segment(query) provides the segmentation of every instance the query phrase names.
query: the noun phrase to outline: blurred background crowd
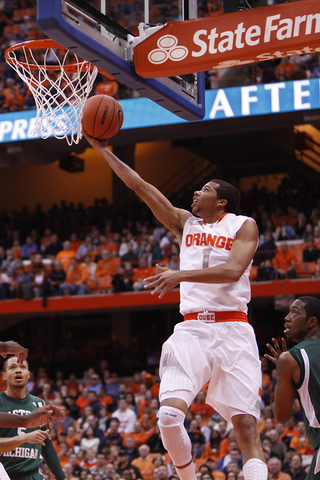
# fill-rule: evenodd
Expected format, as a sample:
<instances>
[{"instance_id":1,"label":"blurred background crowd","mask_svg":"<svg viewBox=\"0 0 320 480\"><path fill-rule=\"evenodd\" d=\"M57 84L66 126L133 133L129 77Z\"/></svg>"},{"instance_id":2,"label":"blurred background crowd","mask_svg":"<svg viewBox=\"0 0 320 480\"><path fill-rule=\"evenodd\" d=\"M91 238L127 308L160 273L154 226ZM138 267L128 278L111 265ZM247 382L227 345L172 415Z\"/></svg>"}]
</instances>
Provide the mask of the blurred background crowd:
<instances>
[{"instance_id":1,"label":"blurred background crowd","mask_svg":"<svg viewBox=\"0 0 320 480\"><path fill-rule=\"evenodd\" d=\"M50 424L50 435L67 479L96 480L160 480L179 479L174 466L163 446L157 425L159 379L157 369L153 375L146 370L136 371L131 377L119 378L110 370L107 360L102 360L99 364L86 369L79 379L73 372L66 376L63 369L57 370L54 378L50 378L45 368L32 369L27 391L47 401L61 406L66 415L63 421ZM274 381L274 371L267 359L261 358L263 381L261 417L259 427L263 449L269 469L269 480L301 480L305 478L314 452L307 439L299 405L295 404L292 418L284 425L277 423L272 412ZM243 480L241 452L237 444L232 426L206 403L206 388L204 388L191 405L186 417L185 425L192 443L192 452L198 480ZM47 480L51 478L49 469L43 464L41 470ZM4 391L5 385L1 384L0 388Z\"/></svg>"},{"instance_id":2,"label":"blurred background crowd","mask_svg":"<svg viewBox=\"0 0 320 480\"><path fill-rule=\"evenodd\" d=\"M76 295L140 291L144 290L144 279L153 275L157 264L179 270L179 246L174 235L156 220L147 208L138 201L123 212L104 198L95 200L94 204L86 208L82 203L74 204L62 200L59 205L55 204L46 212L39 203L32 213L26 206L20 211L9 212L4 210L0 213L0 296L2 300L18 297L28 300L36 297L45 299L53 295ZM315 277L319 275L320 235L320 201L316 185L305 188L303 181L285 178L276 193L268 192L265 188L259 189L254 183L250 191L242 193L241 213L254 217L260 230L259 246L255 256L251 273L251 281L272 281L277 279ZM171 199L174 205L188 210L193 192L183 191L182 195Z\"/></svg>"}]
</instances>

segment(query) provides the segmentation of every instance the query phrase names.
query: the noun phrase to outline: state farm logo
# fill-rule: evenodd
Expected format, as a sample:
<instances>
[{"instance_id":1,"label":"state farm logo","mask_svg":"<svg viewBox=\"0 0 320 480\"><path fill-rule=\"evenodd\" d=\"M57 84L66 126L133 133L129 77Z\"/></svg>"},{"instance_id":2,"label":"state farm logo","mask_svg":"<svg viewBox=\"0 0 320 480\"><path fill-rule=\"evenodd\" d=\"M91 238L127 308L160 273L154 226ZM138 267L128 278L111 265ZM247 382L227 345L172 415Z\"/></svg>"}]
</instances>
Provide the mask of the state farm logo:
<instances>
[{"instance_id":1,"label":"state farm logo","mask_svg":"<svg viewBox=\"0 0 320 480\"><path fill-rule=\"evenodd\" d=\"M176 36L172 35L164 35L158 39L157 44L158 48L154 49L148 53L148 59L150 63L157 65L162 64L169 59L176 62L183 60L187 57L188 53L188 48L184 46L178 44L178 40Z\"/></svg>"}]
</instances>

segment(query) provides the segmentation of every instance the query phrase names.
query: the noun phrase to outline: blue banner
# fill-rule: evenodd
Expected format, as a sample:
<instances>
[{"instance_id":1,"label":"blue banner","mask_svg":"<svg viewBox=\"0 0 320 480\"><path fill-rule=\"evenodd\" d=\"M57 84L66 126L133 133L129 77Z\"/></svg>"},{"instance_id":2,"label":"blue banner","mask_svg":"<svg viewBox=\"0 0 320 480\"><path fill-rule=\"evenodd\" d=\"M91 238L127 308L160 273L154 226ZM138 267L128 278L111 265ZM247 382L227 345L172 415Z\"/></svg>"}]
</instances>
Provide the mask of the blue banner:
<instances>
[{"instance_id":1,"label":"blue banner","mask_svg":"<svg viewBox=\"0 0 320 480\"><path fill-rule=\"evenodd\" d=\"M206 113L203 121L261 115L279 113L311 110L320 108L320 79L306 79L302 80L228 88L224 89L208 90L205 93ZM124 122L121 130L129 129L144 128L183 123L187 122L146 98L135 98L124 100L119 100L124 112ZM0 143L35 139L40 137L40 135L35 136L31 133L35 126L36 110L0 114Z\"/></svg>"}]
</instances>

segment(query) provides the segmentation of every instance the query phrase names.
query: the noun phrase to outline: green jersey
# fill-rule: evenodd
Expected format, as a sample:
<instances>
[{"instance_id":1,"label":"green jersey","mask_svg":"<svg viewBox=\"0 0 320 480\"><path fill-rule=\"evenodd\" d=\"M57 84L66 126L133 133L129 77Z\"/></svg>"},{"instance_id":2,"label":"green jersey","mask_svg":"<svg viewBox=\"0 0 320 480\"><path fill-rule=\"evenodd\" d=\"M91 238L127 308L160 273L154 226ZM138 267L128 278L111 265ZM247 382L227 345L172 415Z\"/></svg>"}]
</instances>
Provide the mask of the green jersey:
<instances>
[{"instance_id":1,"label":"green jersey","mask_svg":"<svg viewBox=\"0 0 320 480\"><path fill-rule=\"evenodd\" d=\"M320 349L320 339L309 338L301 342L289 351L298 364L300 369L300 379L296 386L300 399L301 406L303 411L304 421L308 438L313 449L317 449L320 444L320 359L319 355Z\"/></svg>"},{"instance_id":2,"label":"green jersey","mask_svg":"<svg viewBox=\"0 0 320 480\"><path fill-rule=\"evenodd\" d=\"M17 478L31 475L38 470L42 462L42 455L51 471L57 480L63 480L65 476L51 441L47 438L45 442L46 445L25 443L11 451L0 454L0 461L11 478ZM3 412L20 415L27 415L38 408L44 406L44 401L41 399L26 392L26 397L22 399L16 399L9 396L4 392L0 392L0 412ZM12 437L25 434L39 429L44 430L48 429L47 424L40 427L28 428L18 427L20 428L0 428L0 437Z\"/></svg>"}]
</instances>

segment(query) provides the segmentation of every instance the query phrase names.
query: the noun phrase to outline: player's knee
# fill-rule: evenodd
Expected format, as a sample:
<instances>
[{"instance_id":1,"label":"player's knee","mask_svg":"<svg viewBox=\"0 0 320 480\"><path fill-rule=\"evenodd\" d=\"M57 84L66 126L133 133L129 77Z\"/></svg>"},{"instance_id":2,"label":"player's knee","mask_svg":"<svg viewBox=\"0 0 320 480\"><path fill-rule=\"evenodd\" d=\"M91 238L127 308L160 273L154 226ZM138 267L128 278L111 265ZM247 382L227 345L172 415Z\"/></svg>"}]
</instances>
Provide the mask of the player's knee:
<instances>
[{"instance_id":1,"label":"player's knee","mask_svg":"<svg viewBox=\"0 0 320 480\"><path fill-rule=\"evenodd\" d=\"M168 406L161 406L158 412L159 423L158 423L160 428L163 427L171 427L179 425L182 425L184 422L185 414L177 408Z\"/></svg>"},{"instance_id":2,"label":"player's knee","mask_svg":"<svg viewBox=\"0 0 320 480\"><path fill-rule=\"evenodd\" d=\"M259 436L258 432L257 425L255 418L250 415L237 415L231 419L234 426L236 438L239 445L245 443L255 443Z\"/></svg>"}]
</instances>

